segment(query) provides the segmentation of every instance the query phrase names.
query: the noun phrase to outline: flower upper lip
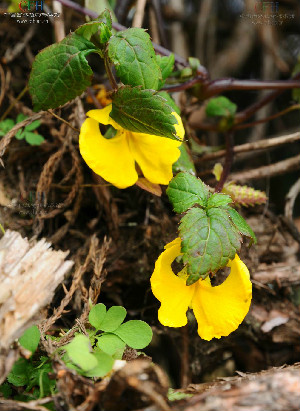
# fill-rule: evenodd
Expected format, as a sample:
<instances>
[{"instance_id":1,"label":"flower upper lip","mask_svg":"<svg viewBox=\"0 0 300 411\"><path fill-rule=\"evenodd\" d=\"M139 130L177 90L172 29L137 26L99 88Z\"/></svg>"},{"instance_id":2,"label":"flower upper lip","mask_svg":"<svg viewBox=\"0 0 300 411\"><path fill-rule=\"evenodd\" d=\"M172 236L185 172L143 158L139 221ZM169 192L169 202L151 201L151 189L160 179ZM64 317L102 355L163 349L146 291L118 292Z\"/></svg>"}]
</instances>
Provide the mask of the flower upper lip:
<instances>
[{"instance_id":1,"label":"flower upper lip","mask_svg":"<svg viewBox=\"0 0 300 411\"><path fill-rule=\"evenodd\" d=\"M82 125L79 140L79 146L82 157L93 171L111 183L119 188L125 188L135 184L138 179L138 174L136 170L135 163L139 165L145 177L151 182L155 184L168 184L173 177L172 168L172 164L176 162L180 155L179 147L182 142L149 134L132 132L123 128L109 116L113 106L109 105L102 109L90 110L87 114L88 117ZM112 125L117 131L116 136L108 140L103 137L99 129L99 123L106 125ZM174 125L178 135L182 141L185 134L180 116L176 112L172 113L176 118L178 123Z\"/></svg>"}]
</instances>

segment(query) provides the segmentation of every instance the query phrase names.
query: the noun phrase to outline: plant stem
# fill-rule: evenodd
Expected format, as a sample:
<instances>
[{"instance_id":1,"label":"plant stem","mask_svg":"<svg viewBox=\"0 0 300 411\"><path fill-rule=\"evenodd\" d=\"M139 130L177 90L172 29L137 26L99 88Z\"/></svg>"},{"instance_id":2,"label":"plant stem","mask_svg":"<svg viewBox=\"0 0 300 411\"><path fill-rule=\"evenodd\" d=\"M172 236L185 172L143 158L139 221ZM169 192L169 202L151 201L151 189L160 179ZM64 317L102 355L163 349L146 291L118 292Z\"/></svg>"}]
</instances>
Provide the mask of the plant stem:
<instances>
[{"instance_id":1,"label":"plant stem","mask_svg":"<svg viewBox=\"0 0 300 411\"><path fill-rule=\"evenodd\" d=\"M111 70L111 68L109 60L107 54L107 53L105 50L104 61L105 69L109 80L112 88L115 92L118 88L118 86L114 76Z\"/></svg>"},{"instance_id":2,"label":"plant stem","mask_svg":"<svg viewBox=\"0 0 300 411\"><path fill-rule=\"evenodd\" d=\"M222 191L224 185L229 175L233 161L234 153L234 149L233 151L234 146L233 133L232 131L228 131L225 135L226 145L226 149L225 162L223 170L220 179L217 184L215 188L215 192L217 193Z\"/></svg>"}]
</instances>

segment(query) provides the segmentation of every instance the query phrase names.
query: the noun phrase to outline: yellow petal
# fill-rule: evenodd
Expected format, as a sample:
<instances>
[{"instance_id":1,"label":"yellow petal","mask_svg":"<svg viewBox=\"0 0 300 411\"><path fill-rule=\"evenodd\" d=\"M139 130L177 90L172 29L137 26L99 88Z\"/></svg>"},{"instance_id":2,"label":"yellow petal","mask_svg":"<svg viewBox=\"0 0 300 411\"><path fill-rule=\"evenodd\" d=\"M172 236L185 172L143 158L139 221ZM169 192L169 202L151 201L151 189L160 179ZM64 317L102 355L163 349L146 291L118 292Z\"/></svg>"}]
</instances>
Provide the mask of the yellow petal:
<instances>
[{"instance_id":1,"label":"yellow petal","mask_svg":"<svg viewBox=\"0 0 300 411\"><path fill-rule=\"evenodd\" d=\"M211 287L209 279L196 282L197 288L193 298L192 305L193 310L198 323L198 333L200 337L206 340L210 340L213 338L218 338L229 335L232 332L237 329L249 310L252 294L252 285L250 279L249 272L245 264L237 256L227 265L231 267L231 271L227 279L220 285L215 287Z\"/></svg>"},{"instance_id":2,"label":"yellow petal","mask_svg":"<svg viewBox=\"0 0 300 411\"><path fill-rule=\"evenodd\" d=\"M163 137L140 133L131 133L131 137L129 140L130 149L136 161L139 165L145 177L151 182L155 184L162 184L167 185L173 176L172 168L172 164L176 162L180 155L179 147L181 143L175 140Z\"/></svg>"},{"instance_id":3,"label":"yellow petal","mask_svg":"<svg viewBox=\"0 0 300 411\"><path fill-rule=\"evenodd\" d=\"M97 109L91 110L86 113L87 116L97 121L98 123L106 125L111 125L117 130L123 130L123 128L110 117L110 113L112 109L112 104L108 105L102 109Z\"/></svg>"},{"instance_id":4,"label":"yellow petal","mask_svg":"<svg viewBox=\"0 0 300 411\"><path fill-rule=\"evenodd\" d=\"M126 188L136 183L138 177L135 167L135 161L130 152L125 132L119 131L117 132L116 136L111 139L105 139L102 135L99 129L99 123L95 120L91 118L87 118L84 122L81 128L79 139L79 146L81 155L90 168L96 173L112 184L119 188Z\"/></svg>"},{"instance_id":5,"label":"yellow petal","mask_svg":"<svg viewBox=\"0 0 300 411\"><path fill-rule=\"evenodd\" d=\"M171 327L180 327L187 324L186 312L192 300L195 289L195 285L190 286L186 286L185 280L175 275L172 270L171 265L175 258L180 255L181 249L181 241L179 237L165 246L165 250L159 257L156 262L154 271L151 278L151 285L154 296L161 302L161 306L158 312L158 319L163 325Z\"/></svg>"},{"instance_id":6,"label":"yellow petal","mask_svg":"<svg viewBox=\"0 0 300 411\"><path fill-rule=\"evenodd\" d=\"M175 117L178 123L174 125L176 132L177 138L178 136L180 140L183 140L185 133L185 132L181 118L176 112L172 112L172 113Z\"/></svg>"}]
</instances>

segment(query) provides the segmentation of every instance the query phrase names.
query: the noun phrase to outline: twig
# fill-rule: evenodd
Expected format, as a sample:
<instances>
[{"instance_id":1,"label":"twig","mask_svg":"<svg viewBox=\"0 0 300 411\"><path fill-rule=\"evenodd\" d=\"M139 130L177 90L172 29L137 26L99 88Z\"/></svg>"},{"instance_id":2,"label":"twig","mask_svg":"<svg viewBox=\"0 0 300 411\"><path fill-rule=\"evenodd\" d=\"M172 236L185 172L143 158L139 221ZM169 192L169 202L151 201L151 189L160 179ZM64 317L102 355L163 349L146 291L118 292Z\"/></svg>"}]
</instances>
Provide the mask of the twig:
<instances>
[{"instance_id":1,"label":"twig","mask_svg":"<svg viewBox=\"0 0 300 411\"><path fill-rule=\"evenodd\" d=\"M74 127L67 121L59 116L50 109L48 110L47 110L50 114L61 121L67 125L76 132L79 133L80 133L80 130Z\"/></svg>"},{"instance_id":2,"label":"twig","mask_svg":"<svg viewBox=\"0 0 300 411\"><path fill-rule=\"evenodd\" d=\"M11 103L7 110L4 113L1 117L0 120L0 122L4 120L13 108L15 106L16 102L20 100L28 90L28 88L26 85L24 88L17 97L18 98L14 99L13 103Z\"/></svg>"},{"instance_id":3,"label":"twig","mask_svg":"<svg viewBox=\"0 0 300 411\"><path fill-rule=\"evenodd\" d=\"M289 218L291 221L293 218L293 210L295 201L300 192L300 177L292 186L289 191L286 197L285 212L285 217Z\"/></svg>"},{"instance_id":4,"label":"twig","mask_svg":"<svg viewBox=\"0 0 300 411\"><path fill-rule=\"evenodd\" d=\"M2 398L0 398L0 409L3 411L17 411L22 410L41 411L48 411L48 408L47 408L41 405L53 401L53 397L44 397L44 398L37 400L27 402L11 400Z\"/></svg>"},{"instance_id":5,"label":"twig","mask_svg":"<svg viewBox=\"0 0 300 411\"><path fill-rule=\"evenodd\" d=\"M220 179L217 184L215 188L215 193L221 192L222 189L229 175L233 161L234 152L233 147L234 147L233 134L232 132L228 132L225 134L226 142L226 151L225 162Z\"/></svg>"},{"instance_id":6,"label":"twig","mask_svg":"<svg viewBox=\"0 0 300 411\"><path fill-rule=\"evenodd\" d=\"M6 64L7 64L14 60L24 49L35 33L37 28L37 26L33 24L33 25L29 26L29 28L26 32L26 33L20 42L16 44L16 45L12 50L11 48L7 49L3 58L2 57L2 62Z\"/></svg>"},{"instance_id":7,"label":"twig","mask_svg":"<svg viewBox=\"0 0 300 411\"><path fill-rule=\"evenodd\" d=\"M234 130L238 130L247 128L252 127L255 125L264 123L268 122L272 120L288 113L291 111L295 110L300 109L300 104L295 104L279 112L272 115L256 121L250 123L242 124L238 125L233 127Z\"/></svg>"},{"instance_id":8,"label":"twig","mask_svg":"<svg viewBox=\"0 0 300 411\"><path fill-rule=\"evenodd\" d=\"M252 151L262 150L277 147L281 145L295 142L300 140L300 132L299 132L288 135L272 138L266 139L259 141L251 143L247 143L242 145L235 146L233 150L235 154ZM217 159L222 157L226 155L226 150L221 150L211 153L205 154L201 157L201 161L208 161Z\"/></svg>"},{"instance_id":9,"label":"twig","mask_svg":"<svg viewBox=\"0 0 300 411\"><path fill-rule=\"evenodd\" d=\"M107 53L107 51L105 51L104 60L105 69L109 80L112 88L115 92L118 88L118 86L114 76L112 72L109 59Z\"/></svg>"},{"instance_id":10,"label":"twig","mask_svg":"<svg viewBox=\"0 0 300 411\"><path fill-rule=\"evenodd\" d=\"M242 172L234 173L230 175L230 178L235 181L238 180L259 179L267 177L272 177L278 175L284 174L292 171L300 169L300 154L291 158L266 166L260 167L256 169L251 170Z\"/></svg>"},{"instance_id":11,"label":"twig","mask_svg":"<svg viewBox=\"0 0 300 411\"><path fill-rule=\"evenodd\" d=\"M136 9L132 24L132 27L141 28L143 23L145 8L147 0L137 0Z\"/></svg>"},{"instance_id":12,"label":"twig","mask_svg":"<svg viewBox=\"0 0 300 411\"><path fill-rule=\"evenodd\" d=\"M64 24L63 13L62 4L55 0L53 0L53 12L58 13L59 13L60 16L57 20L56 17L53 21L55 36L56 42L60 42L65 36L65 29Z\"/></svg>"}]
</instances>

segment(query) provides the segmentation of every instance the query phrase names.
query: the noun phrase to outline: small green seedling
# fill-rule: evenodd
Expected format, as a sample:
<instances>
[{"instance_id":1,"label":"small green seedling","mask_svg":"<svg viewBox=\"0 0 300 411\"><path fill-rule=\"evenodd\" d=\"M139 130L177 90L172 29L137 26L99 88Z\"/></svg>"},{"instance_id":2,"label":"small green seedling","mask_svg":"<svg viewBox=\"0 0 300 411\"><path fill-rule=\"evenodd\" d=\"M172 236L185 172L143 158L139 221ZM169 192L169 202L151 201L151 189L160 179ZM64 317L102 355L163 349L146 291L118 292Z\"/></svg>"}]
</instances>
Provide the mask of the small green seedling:
<instances>
[{"instance_id":1,"label":"small green seedling","mask_svg":"<svg viewBox=\"0 0 300 411\"><path fill-rule=\"evenodd\" d=\"M41 124L39 120L36 120L31 123L27 125L23 128L18 130L15 137L19 140L25 139L26 142L31 145L39 145L45 141L44 137L34 132ZM8 118L0 122L0 136L4 136L18 123L29 118L21 113L16 117L16 122L12 119Z\"/></svg>"},{"instance_id":2,"label":"small green seedling","mask_svg":"<svg viewBox=\"0 0 300 411\"><path fill-rule=\"evenodd\" d=\"M112 370L115 360L121 360L126 346L136 349L143 349L151 342L152 336L152 331L149 325L143 321L137 320L124 321L126 315L126 311L124 307L114 306L107 310L105 304L98 304L93 306L89 314L89 321L93 328L87 330L89 337L78 333L70 343L61 348L67 353L62 357L69 368L75 369L80 374L89 377L102 377L108 374Z\"/></svg>"}]
</instances>

